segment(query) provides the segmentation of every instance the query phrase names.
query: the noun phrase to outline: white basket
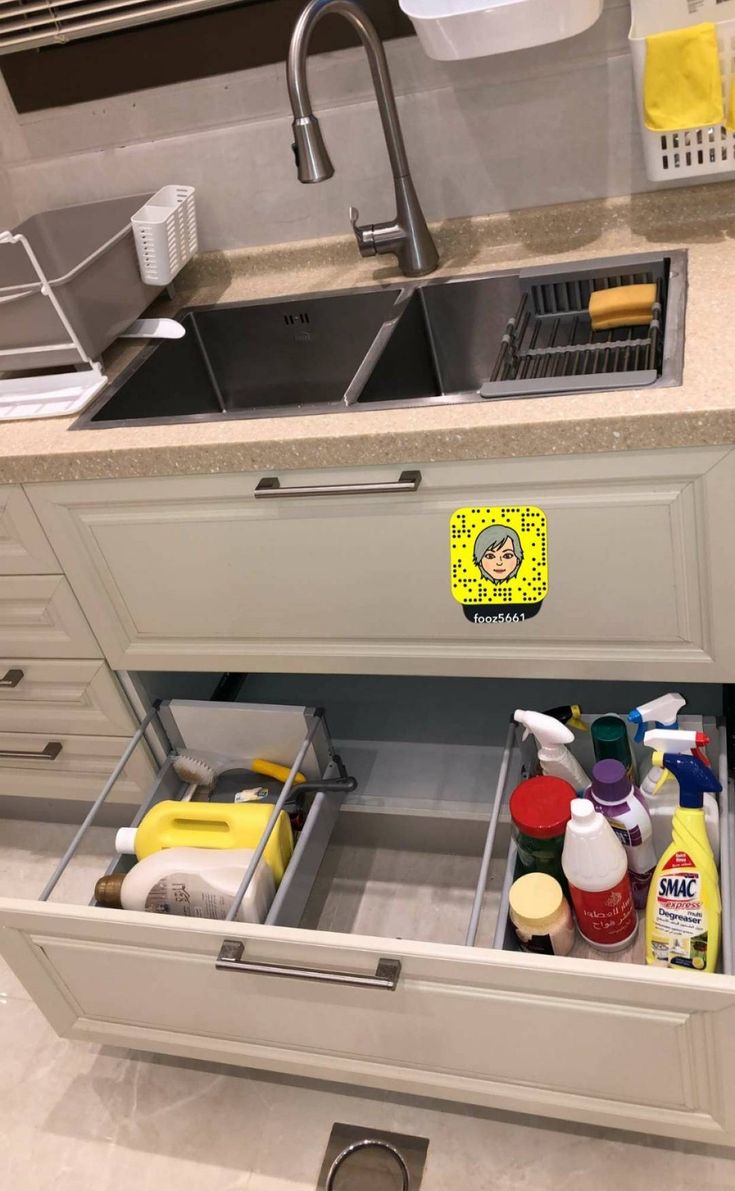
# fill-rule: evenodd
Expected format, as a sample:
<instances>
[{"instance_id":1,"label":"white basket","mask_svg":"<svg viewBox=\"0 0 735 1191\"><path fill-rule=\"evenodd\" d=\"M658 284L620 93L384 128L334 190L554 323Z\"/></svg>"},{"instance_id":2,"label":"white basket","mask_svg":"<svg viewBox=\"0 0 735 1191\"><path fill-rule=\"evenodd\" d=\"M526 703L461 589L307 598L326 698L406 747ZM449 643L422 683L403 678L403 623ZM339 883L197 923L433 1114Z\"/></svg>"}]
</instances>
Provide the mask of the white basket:
<instances>
[{"instance_id":1,"label":"white basket","mask_svg":"<svg viewBox=\"0 0 735 1191\"><path fill-rule=\"evenodd\" d=\"M197 251L198 244L194 187L170 185L159 190L131 219L141 275L145 283L159 285L168 285Z\"/></svg>"},{"instance_id":2,"label":"white basket","mask_svg":"<svg viewBox=\"0 0 735 1191\"><path fill-rule=\"evenodd\" d=\"M550 43L579 34L597 21L602 13L603 0L400 0L400 6L413 23L424 50L432 59L455 60L502 53Z\"/></svg>"},{"instance_id":3,"label":"white basket","mask_svg":"<svg viewBox=\"0 0 735 1191\"><path fill-rule=\"evenodd\" d=\"M667 133L652 132L644 124L644 84L647 36L709 21L716 23L726 111L734 72L735 42L735 0L658 0L633 0L630 37L639 114L647 176L655 182L735 172L735 134L721 125L695 127Z\"/></svg>"}]
</instances>

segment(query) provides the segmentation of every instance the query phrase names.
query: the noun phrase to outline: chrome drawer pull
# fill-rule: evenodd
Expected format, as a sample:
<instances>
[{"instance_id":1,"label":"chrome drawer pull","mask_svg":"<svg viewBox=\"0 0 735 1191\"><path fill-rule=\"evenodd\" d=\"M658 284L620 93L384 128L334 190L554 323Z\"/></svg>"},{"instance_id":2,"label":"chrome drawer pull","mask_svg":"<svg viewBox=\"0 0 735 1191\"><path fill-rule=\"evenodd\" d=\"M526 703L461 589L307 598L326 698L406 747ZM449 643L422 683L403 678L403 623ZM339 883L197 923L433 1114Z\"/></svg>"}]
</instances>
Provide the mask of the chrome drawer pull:
<instances>
[{"instance_id":1,"label":"chrome drawer pull","mask_svg":"<svg viewBox=\"0 0 735 1191\"><path fill-rule=\"evenodd\" d=\"M326 485L321 484L301 486L282 487L277 477L268 477L260 479L253 493L257 499L270 498L369 495L387 495L416 492L422 481L421 471L402 471L397 481L353 483Z\"/></svg>"},{"instance_id":2,"label":"chrome drawer pull","mask_svg":"<svg viewBox=\"0 0 735 1191\"><path fill-rule=\"evenodd\" d=\"M16 688L24 677L24 670L15 668L8 670L0 680L0 688Z\"/></svg>"},{"instance_id":3,"label":"chrome drawer pull","mask_svg":"<svg viewBox=\"0 0 735 1191\"><path fill-rule=\"evenodd\" d=\"M63 745L59 742L49 742L43 749L38 751L22 750L8 750L0 749L0 758L53 761L61 754Z\"/></svg>"},{"instance_id":4,"label":"chrome drawer pull","mask_svg":"<svg viewBox=\"0 0 735 1191\"><path fill-rule=\"evenodd\" d=\"M378 961L375 975L371 976L355 973L305 968L282 964L244 960L244 943L227 939L222 945L216 964L216 968L223 971L230 970L272 976L281 976L332 984L345 985L392 991L396 989L401 971L401 961L383 958Z\"/></svg>"}]
</instances>

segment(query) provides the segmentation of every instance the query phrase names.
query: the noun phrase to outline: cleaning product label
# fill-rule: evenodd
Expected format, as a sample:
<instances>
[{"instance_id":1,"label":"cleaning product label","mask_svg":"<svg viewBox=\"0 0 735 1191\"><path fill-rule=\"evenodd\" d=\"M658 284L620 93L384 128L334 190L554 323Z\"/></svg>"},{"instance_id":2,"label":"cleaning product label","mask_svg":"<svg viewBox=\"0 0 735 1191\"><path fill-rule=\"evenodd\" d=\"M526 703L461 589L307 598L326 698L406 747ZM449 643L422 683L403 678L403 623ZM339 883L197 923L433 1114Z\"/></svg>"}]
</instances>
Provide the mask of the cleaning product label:
<instances>
[{"instance_id":1,"label":"cleaning product label","mask_svg":"<svg viewBox=\"0 0 735 1191\"><path fill-rule=\"evenodd\" d=\"M630 880L627 874L618 884L610 889L596 892L581 890L570 883L569 887L580 932L590 942L604 946L614 946L623 943L635 934L637 927L637 917L633 902Z\"/></svg>"},{"instance_id":2,"label":"cleaning product label","mask_svg":"<svg viewBox=\"0 0 735 1191\"><path fill-rule=\"evenodd\" d=\"M707 961L708 925L706 908L702 900L702 885L701 876L688 852L682 851L673 854L658 876L655 892L655 910L651 940L651 949L654 963L664 966L681 966L701 970L705 968Z\"/></svg>"},{"instance_id":3,"label":"cleaning product label","mask_svg":"<svg viewBox=\"0 0 735 1191\"><path fill-rule=\"evenodd\" d=\"M517 625L537 615L548 592L548 535L546 514L534 506L463 507L453 513L450 522L450 578L452 595L463 607L465 617L476 625Z\"/></svg>"},{"instance_id":4,"label":"cleaning product label","mask_svg":"<svg viewBox=\"0 0 735 1191\"><path fill-rule=\"evenodd\" d=\"M154 885L148 893L145 904L145 911L200 918L225 919L231 904L231 899L213 891L198 888L193 890L188 886L185 874L170 874Z\"/></svg>"},{"instance_id":5,"label":"cleaning product label","mask_svg":"<svg viewBox=\"0 0 735 1191\"><path fill-rule=\"evenodd\" d=\"M624 847L628 848L638 846L643 843L643 838L640 827L636 824L627 826L619 820L614 818L608 818L608 822ZM595 802L595 804L600 810L600 805ZM625 804L625 810L629 809L627 804Z\"/></svg>"}]
</instances>

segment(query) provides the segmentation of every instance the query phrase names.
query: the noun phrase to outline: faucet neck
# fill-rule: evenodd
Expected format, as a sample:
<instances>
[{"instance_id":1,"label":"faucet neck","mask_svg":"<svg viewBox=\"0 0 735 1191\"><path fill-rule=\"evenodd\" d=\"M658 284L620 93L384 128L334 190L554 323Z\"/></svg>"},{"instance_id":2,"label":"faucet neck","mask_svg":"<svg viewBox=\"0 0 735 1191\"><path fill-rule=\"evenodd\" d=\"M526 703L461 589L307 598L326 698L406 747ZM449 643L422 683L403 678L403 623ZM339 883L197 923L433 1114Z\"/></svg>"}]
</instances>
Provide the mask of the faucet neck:
<instances>
[{"instance_id":1,"label":"faucet neck","mask_svg":"<svg viewBox=\"0 0 735 1191\"><path fill-rule=\"evenodd\" d=\"M383 45L372 21L355 0L309 0L295 26L290 46L287 65L287 81L290 100L296 122L313 120L313 111L308 86L306 66L310 39L316 25L323 16L331 13L343 15L358 32L367 55L394 179L409 177L409 167L395 102L395 96Z\"/></svg>"}]
</instances>

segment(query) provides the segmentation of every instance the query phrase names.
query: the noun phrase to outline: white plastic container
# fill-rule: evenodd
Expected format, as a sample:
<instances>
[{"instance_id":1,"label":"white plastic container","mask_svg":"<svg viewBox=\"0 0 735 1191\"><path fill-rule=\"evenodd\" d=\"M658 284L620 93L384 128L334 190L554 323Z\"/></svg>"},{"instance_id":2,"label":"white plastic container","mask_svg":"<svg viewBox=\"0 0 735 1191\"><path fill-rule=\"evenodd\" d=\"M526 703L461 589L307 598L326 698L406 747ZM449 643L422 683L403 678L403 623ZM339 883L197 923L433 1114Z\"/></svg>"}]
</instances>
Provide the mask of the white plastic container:
<instances>
[{"instance_id":1,"label":"white plastic container","mask_svg":"<svg viewBox=\"0 0 735 1191\"><path fill-rule=\"evenodd\" d=\"M141 207L131 218L140 270L143 281L149 284L168 285L196 252L198 247L198 241L194 187L179 185L168 185L156 192L145 206Z\"/></svg>"},{"instance_id":2,"label":"white plastic container","mask_svg":"<svg viewBox=\"0 0 735 1191\"><path fill-rule=\"evenodd\" d=\"M492 55L550 43L579 34L598 21L603 8L603 0L400 0L400 7L412 21L425 52L434 59L453 60Z\"/></svg>"},{"instance_id":3,"label":"white plastic container","mask_svg":"<svg viewBox=\"0 0 735 1191\"><path fill-rule=\"evenodd\" d=\"M516 710L514 714L514 720L525 728L524 741L530 733L535 737L538 748L538 758L544 775L558 777L569 783L579 795L589 786L590 779L576 758L566 746L574 742L574 735L570 729L553 717L532 711Z\"/></svg>"},{"instance_id":4,"label":"white plastic container","mask_svg":"<svg viewBox=\"0 0 735 1191\"><path fill-rule=\"evenodd\" d=\"M577 799L571 804L572 818L567 826L562 857L562 867L567 880L579 931L583 938L598 950L609 952L624 950L634 941L638 928L638 921L633 902L626 852L607 821L587 799Z\"/></svg>"},{"instance_id":5,"label":"white plastic container","mask_svg":"<svg viewBox=\"0 0 735 1191\"><path fill-rule=\"evenodd\" d=\"M632 53L638 111L647 175L654 182L735 172L735 134L722 125L687 128L676 132L664 133L651 131L645 127L643 101L646 58L646 38L651 35L712 21L716 23L726 111L733 77L733 66L735 62L735 0L632 0L632 20L629 38Z\"/></svg>"},{"instance_id":6,"label":"white plastic container","mask_svg":"<svg viewBox=\"0 0 735 1191\"><path fill-rule=\"evenodd\" d=\"M254 853L251 849L185 848L167 849L154 853L137 863L123 879L116 875L101 878L96 887L97 900L102 904L120 907L124 909L211 919L225 919ZM239 922L264 923L275 894L273 875L268 864L262 860L246 893L236 917Z\"/></svg>"},{"instance_id":7,"label":"white plastic container","mask_svg":"<svg viewBox=\"0 0 735 1191\"><path fill-rule=\"evenodd\" d=\"M658 858L653 845L653 831L651 818L639 789L632 784L622 763L612 758L595 763L591 785L584 794L606 819L625 849L635 908L645 910L651 880Z\"/></svg>"}]
</instances>

